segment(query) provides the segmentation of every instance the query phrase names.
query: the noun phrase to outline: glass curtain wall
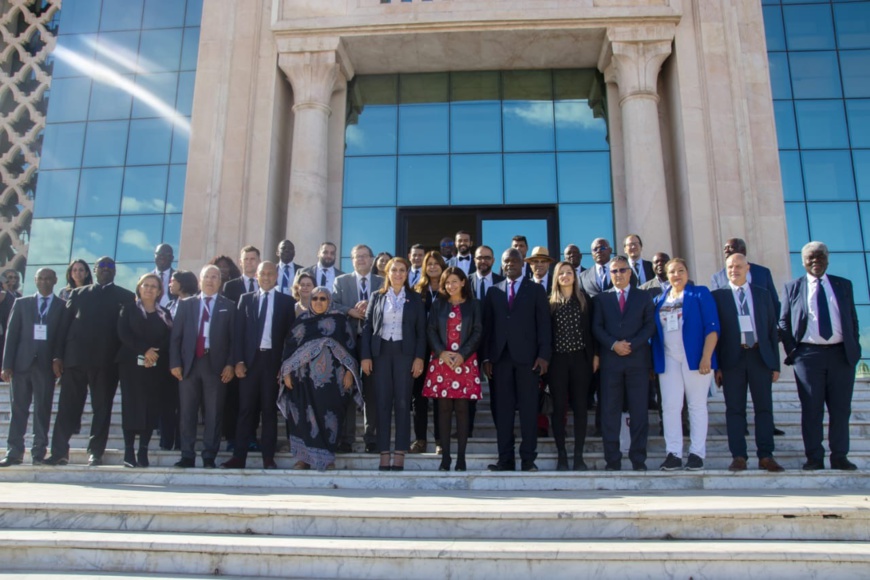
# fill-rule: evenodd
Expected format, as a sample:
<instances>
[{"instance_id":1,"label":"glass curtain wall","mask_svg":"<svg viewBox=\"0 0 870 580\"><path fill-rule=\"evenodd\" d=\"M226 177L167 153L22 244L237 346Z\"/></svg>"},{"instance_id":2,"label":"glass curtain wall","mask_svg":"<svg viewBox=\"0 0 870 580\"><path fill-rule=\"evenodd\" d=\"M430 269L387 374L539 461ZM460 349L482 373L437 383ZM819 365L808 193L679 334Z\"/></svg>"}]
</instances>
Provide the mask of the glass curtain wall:
<instances>
[{"instance_id":1,"label":"glass curtain wall","mask_svg":"<svg viewBox=\"0 0 870 580\"><path fill-rule=\"evenodd\" d=\"M349 251L356 243L366 243L376 251L396 252L396 211L398 207L463 208L536 205L558 206L561 244L573 242L585 247L596 236L612 237L613 223L609 149L600 75L594 70L543 70L539 71L468 72L359 76L350 87L346 139L342 227L343 269L350 268Z\"/></svg>"}]
</instances>

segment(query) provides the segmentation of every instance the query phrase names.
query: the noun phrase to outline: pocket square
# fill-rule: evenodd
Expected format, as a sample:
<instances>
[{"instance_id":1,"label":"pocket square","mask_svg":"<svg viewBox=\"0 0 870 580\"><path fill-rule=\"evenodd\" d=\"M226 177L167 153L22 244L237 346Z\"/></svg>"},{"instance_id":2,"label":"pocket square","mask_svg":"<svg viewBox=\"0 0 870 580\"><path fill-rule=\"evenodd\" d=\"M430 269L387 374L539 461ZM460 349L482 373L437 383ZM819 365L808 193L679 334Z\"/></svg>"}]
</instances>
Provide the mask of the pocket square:
<instances>
[{"instance_id":1,"label":"pocket square","mask_svg":"<svg viewBox=\"0 0 870 580\"><path fill-rule=\"evenodd\" d=\"M222 309L217 312L227 312L227 309Z\"/></svg>"}]
</instances>

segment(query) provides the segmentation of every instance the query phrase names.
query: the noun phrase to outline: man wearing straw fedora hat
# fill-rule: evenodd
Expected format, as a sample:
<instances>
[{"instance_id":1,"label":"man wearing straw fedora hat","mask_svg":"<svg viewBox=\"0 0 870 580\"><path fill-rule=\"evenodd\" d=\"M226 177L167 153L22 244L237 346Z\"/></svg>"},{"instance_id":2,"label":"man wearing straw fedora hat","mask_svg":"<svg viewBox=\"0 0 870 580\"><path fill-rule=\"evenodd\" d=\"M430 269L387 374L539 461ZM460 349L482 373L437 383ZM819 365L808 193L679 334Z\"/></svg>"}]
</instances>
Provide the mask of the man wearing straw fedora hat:
<instances>
[{"instance_id":1,"label":"man wearing straw fedora hat","mask_svg":"<svg viewBox=\"0 0 870 580\"><path fill-rule=\"evenodd\" d=\"M549 295L552 287L552 274L551 270L556 260L550 256L546 247L540 246L535 246L530 255L526 257L524 261L529 264L532 271L532 282L539 284L545 288L547 295Z\"/></svg>"}]
</instances>

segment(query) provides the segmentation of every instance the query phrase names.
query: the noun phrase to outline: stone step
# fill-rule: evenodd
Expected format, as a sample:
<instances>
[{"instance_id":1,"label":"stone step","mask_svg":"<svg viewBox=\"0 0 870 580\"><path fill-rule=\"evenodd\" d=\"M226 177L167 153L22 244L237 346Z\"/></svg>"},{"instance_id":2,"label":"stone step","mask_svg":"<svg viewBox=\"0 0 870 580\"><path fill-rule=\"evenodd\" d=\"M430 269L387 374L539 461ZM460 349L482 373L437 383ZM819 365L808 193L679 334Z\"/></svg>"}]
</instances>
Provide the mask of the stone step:
<instances>
[{"instance_id":1,"label":"stone step","mask_svg":"<svg viewBox=\"0 0 870 580\"><path fill-rule=\"evenodd\" d=\"M672 540L608 541L538 541L491 539L486 540L345 538L259 536L253 535L110 532L99 531L10 529L0 531L0 554L7 570L32 570L36 562L41 568L65 573L77 571L235 575L270 577L329 578L347 577L349 573L356 578L413 578L421 580L446 578L495 578L538 577L576 579L578 569L596 570L596 575L633 578L698 576L703 569L713 576L757 578L833 577L862 577L870 564L870 548L865 543L784 541L676 541Z\"/></svg>"}]
</instances>

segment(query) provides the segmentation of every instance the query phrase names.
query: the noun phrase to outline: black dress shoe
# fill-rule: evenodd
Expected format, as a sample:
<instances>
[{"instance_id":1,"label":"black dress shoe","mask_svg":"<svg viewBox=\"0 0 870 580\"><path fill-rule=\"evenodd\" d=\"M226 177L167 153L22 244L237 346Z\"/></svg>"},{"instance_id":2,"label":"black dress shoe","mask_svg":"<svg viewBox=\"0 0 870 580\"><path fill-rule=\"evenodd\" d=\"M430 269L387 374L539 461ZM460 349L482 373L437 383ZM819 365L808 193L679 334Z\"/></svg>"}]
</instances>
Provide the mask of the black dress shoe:
<instances>
[{"instance_id":1,"label":"black dress shoe","mask_svg":"<svg viewBox=\"0 0 870 580\"><path fill-rule=\"evenodd\" d=\"M785 432L782 430L778 428L774 428L774 435L777 436L781 436L785 435Z\"/></svg>"},{"instance_id":2,"label":"black dress shoe","mask_svg":"<svg viewBox=\"0 0 870 580\"><path fill-rule=\"evenodd\" d=\"M265 459L264 457L263 462L263 468L269 470L277 470L278 468L277 464L276 463L273 458Z\"/></svg>"},{"instance_id":3,"label":"black dress shoe","mask_svg":"<svg viewBox=\"0 0 870 580\"><path fill-rule=\"evenodd\" d=\"M365 453L374 454L374 453L378 453L378 449L376 444L374 443L366 443L365 446Z\"/></svg>"},{"instance_id":4,"label":"black dress shoe","mask_svg":"<svg viewBox=\"0 0 870 580\"><path fill-rule=\"evenodd\" d=\"M17 465L22 465L22 459L18 459L7 456L0 460L0 467L7 467Z\"/></svg>"},{"instance_id":5,"label":"black dress shoe","mask_svg":"<svg viewBox=\"0 0 870 580\"><path fill-rule=\"evenodd\" d=\"M132 448L128 448L130 449L125 450L124 459L124 467L129 468L133 468L137 467L137 464L134 452Z\"/></svg>"},{"instance_id":6,"label":"black dress shoe","mask_svg":"<svg viewBox=\"0 0 870 580\"><path fill-rule=\"evenodd\" d=\"M516 467L515 464L510 464L497 463L488 465L488 470L494 472L511 471L515 471Z\"/></svg>"},{"instance_id":7,"label":"black dress shoe","mask_svg":"<svg viewBox=\"0 0 870 580\"><path fill-rule=\"evenodd\" d=\"M816 461L808 461L802 465L802 470L807 471L824 470L824 463Z\"/></svg>"},{"instance_id":8,"label":"black dress shoe","mask_svg":"<svg viewBox=\"0 0 870 580\"><path fill-rule=\"evenodd\" d=\"M103 465L102 455L90 454L88 461L88 466L99 466Z\"/></svg>"},{"instance_id":9,"label":"black dress shoe","mask_svg":"<svg viewBox=\"0 0 870 580\"><path fill-rule=\"evenodd\" d=\"M379 465L378 470L381 471L391 471L391 466L389 465Z\"/></svg>"},{"instance_id":10,"label":"black dress shoe","mask_svg":"<svg viewBox=\"0 0 870 580\"><path fill-rule=\"evenodd\" d=\"M534 462L530 460L525 462L525 460L521 462L521 470L525 472L537 472L538 468Z\"/></svg>"},{"instance_id":11,"label":"black dress shoe","mask_svg":"<svg viewBox=\"0 0 870 580\"><path fill-rule=\"evenodd\" d=\"M213 459L203 459L203 467L207 469L214 469L217 467L216 464L215 459L211 458Z\"/></svg>"},{"instance_id":12,"label":"black dress shoe","mask_svg":"<svg viewBox=\"0 0 870 580\"><path fill-rule=\"evenodd\" d=\"M857 470L857 466L845 457L838 458L831 458L831 469L853 471Z\"/></svg>"},{"instance_id":13,"label":"black dress shoe","mask_svg":"<svg viewBox=\"0 0 870 580\"><path fill-rule=\"evenodd\" d=\"M558 454L556 470L559 471L568 471L569 469L567 455L565 451L559 451Z\"/></svg>"},{"instance_id":14,"label":"black dress shoe","mask_svg":"<svg viewBox=\"0 0 870 580\"><path fill-rule=\"evenodd\" d=\"M574 462L573 471L588 471L588 466L582 458L575 458Z\"/></svg>"},{"instance_id":15,"label":"black dress shoe","mask_svg":"<svg viewBox=\"0 0 870 580\"><path fill-rule=\"evenodd\" d=\"M31 461L32 465L36 466L43 465L45 462L44 458L38 457L33 457Z\"/></svg>"},{"instance_id":16,"label":"black dress shoe","mask_svg":"<svg viewBox=\"0 0 870 580\"><path fill-rule=\"evenodd\" d=\"M466 470L466 462L465 458L458 458L456 462L454 470L457 472L465 472Z\"/></svg>"},{"instance_id":17,"label":"black dress shoe","mask_svg":"<svg viewBox=\"0 0 870 580\"><path fill-rule=\"evenodd\" d=\"M148 448L139 448L137 456L137 462L140 467L145 468L149 467L150 464L148 456Z\"/></svg>"},{"instance_id":18,"label":"black dress shoe","mask_svg":"<svg viewBox=\"0 0 870 580\"><path fill-rule=\"evenodd\" d=\"M235 456L220 465L220 469L244 469L246 466L246 461Z\"/></svg>"},{"instance_id":19,"label":"black dress shoe","mask_svg":"<svg viewBox=\"0 0 870 580\"><path fill-rule=\"evenodd\" d=\"M648 470L646 464L643 462L632 462L632 468L634 471L643 472Z\"/></svg>"},{"instance_id":20,"label":"black dress shoe","mask_svg":"<svg viewBox=\"0 0 870 580\"><path fill-rule=\"evenodd\" d=\"M621 469L621 463L617 461L612 461L614 462L608 462L605 467L606 472L607 471L620 471Z\"/></svg>"},{"instance_id":21,"label":"black dress shoe","mask_svg":"<svg viewBox=\"0 0 870 580\"><path fill-rule=\"evenodd\" d=\"M438 469L440 471L450 471L451 462L451 458L442 458L441 462Z\"/></svg>"},{"instance_id":22,"label":"black dress shoe","mask_svg":"<svg viewBox=\"0 0 870 580\"><path fill-rule=\"evenodd\" d=\"M181 468L191 468L195 467L195 460L192 458L182 458L174 464L174 467Z\"/></svg>"},{"instance_id":23,"label":"black dress shoe","mask_svg":"<svg viewBox=\"0 0 870 580\"><path fill-rule=\"evenodd\" d=\"M338 444L336 449L336 453L342 454L349 453L353 452L352 444L345 442Z\"/></svg>"},{"instance_id":24,"label":"black dress shoe","mask_svg":"<svg viewBox=\"0 0 870 580\"><path fill-rule=\"evenodd\" d=\"M50 466L64 466L69 464L69 460L67 456L56 456L52 455L44 460L43 463Z\"/></svg>"}]
</instances>

